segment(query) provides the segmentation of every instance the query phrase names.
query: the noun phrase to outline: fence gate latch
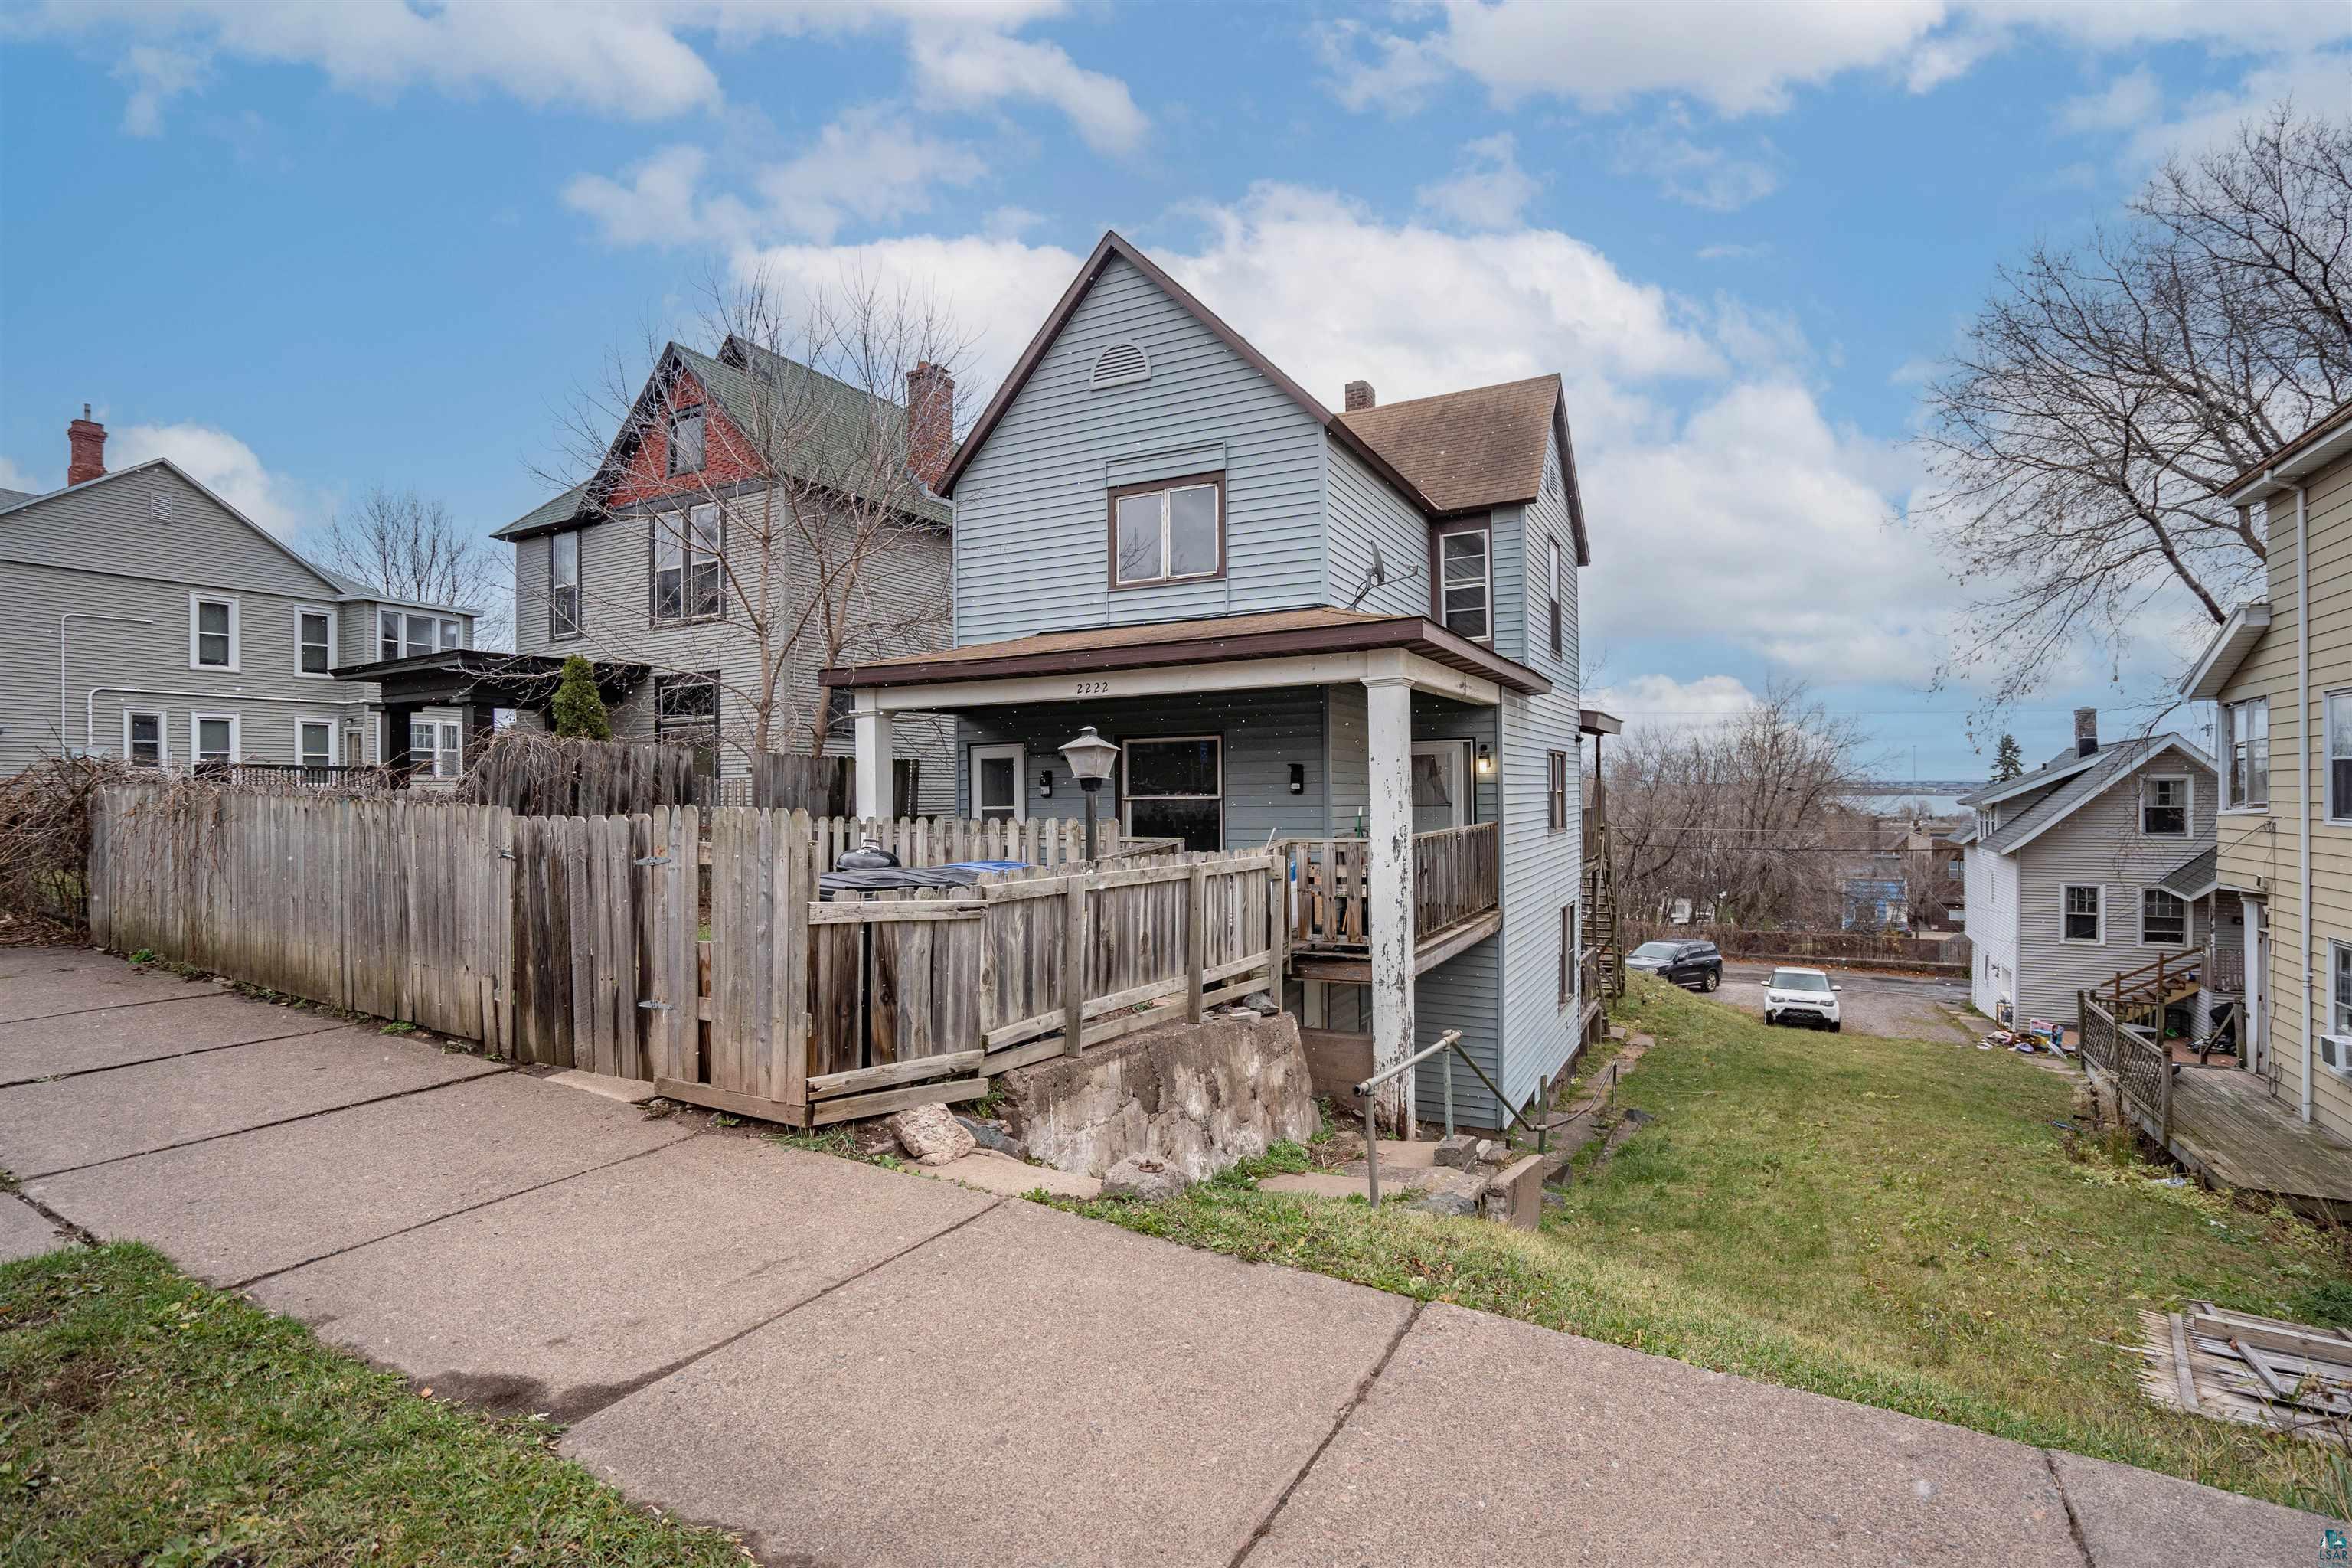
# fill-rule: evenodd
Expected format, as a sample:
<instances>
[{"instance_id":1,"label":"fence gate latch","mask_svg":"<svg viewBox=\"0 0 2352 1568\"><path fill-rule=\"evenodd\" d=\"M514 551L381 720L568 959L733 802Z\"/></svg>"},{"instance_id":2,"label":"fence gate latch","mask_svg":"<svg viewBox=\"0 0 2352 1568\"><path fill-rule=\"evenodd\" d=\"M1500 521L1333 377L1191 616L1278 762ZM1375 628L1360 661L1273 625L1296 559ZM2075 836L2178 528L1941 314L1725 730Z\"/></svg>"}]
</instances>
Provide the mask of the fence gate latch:
<instances>
[{"instance_id":1,"label":"fence gate latch","mask_svg":"<svg viewBox=\"0 0 2352 1568\"><path fill-rule=\"evenodd\" d=\"M656 856L633 859L632 864L640 867L665 866L673 863L668 856Z\"/></svg>"}]
</instances>

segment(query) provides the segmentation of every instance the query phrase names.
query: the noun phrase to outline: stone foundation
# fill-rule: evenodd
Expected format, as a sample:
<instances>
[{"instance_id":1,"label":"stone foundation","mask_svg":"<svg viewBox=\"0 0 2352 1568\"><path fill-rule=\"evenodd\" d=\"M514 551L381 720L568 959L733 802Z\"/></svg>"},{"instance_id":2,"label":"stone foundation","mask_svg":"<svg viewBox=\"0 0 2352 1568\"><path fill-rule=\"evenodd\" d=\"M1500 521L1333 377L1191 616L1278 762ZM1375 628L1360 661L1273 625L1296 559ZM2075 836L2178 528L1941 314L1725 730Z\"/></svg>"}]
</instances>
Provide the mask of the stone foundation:
<instances>
[{"instance_id":1,"label":"stone foundation","mask_svg":"<svg viewBox=\"0 0 2352 1568\"><path fill-rule=\"evenodd\" d=\"M1173 1166L1197 1182L1283 1141L1305 1142L1320 1125L1308 1068L1295 1018L1278 1014L1271 1018L1211 1018L1196 1026L1179 1023L1090 1049L1078 1058L1060 1058L1006 1073L995 1080L1007 1099L1002 1114L1035 1159L1064 1172L1099 1177L1130 1155L1147 1155Z\"/></svg>"}]
</instances>

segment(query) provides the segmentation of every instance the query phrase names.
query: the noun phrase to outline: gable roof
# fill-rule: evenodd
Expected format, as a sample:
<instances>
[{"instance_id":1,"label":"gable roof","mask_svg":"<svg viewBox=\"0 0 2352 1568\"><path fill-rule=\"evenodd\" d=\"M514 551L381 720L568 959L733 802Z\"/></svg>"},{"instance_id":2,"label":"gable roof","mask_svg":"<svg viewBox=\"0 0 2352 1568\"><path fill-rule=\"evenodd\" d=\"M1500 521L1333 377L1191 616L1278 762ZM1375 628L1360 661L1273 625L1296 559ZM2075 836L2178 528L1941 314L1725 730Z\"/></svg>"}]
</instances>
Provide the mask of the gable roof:
<instances>
[{"instance_id":1,"label":"gable roof","mask_svg":"<svg viewBox=\"0 0 2352 1568\"><path fill-rule=\"evenodd\" d=\"M1540 493L1549 442L1557 437L1565 455L1568 449L1561 377L1556 374L1342 413L1340 421L1384 453L1442 512L1457 513L1532 502ZM1578 535L1580 557L1588 561L1579 500L1570 502ZM1563 460L1571 484L1574 470Z\"/></svg>"},{"instance_id":2,"label":"gable roof","mask_svg":"<svg viewBox=\"0 0 2352 1568\"><path fill-rule=\"evenodd\" d=\"M587 515L591 520L598 514L584 505L591 482L583 480L540 504L513 521L493 531L489 536L495 540L512 541L554 531Z\"/></svg>"},{"instance_id":3,"label":"gable roof","mask_svg":"<svg viewBox=\"0 0 2352 1568\"><path fill-rule=\"evenodd\" d=\"M2256 601L2239 606L2215 632L2196 661L2177 685L2180 694L2190 700L2216 700L2273 622L2272 610L2267 601Z\"/></svg>"},{"instance_id":4,"label":"gable roof","mask_svg":"<svg viewBox=\"0 0 2352 1568\"><path fill-rule=\"evenodd\" d=\"M2044 788L2092 766L2097 761L2098 752L2084 757L2070 746L2036 768L2008 781L1992 781L1972 792L1957 797L1958 805L1974 807L1996 803Z\"/></svg>"},{"instance_id":5,"label":"gable roof","mask_svg":"<svg viewBox=\"0 0 2352 1568\"><path fill-rule=\"evenodd\" d=\"M2176 750L2210 773L2215 769L2211 757L2175 732L2104 745L2046 795L2029 805L2020 816L1997 827L1984 841L1987 847L2001 854L2015 851L2067 818L2116 784L2141 770L2167 752Z\"/></svg>"},{"instance_id":6,"label":"gable roof","mask_svg":"<svg viewBox=\"0 0 2352 1568\"><path fill-rule=\"evenodd\" d=\"M1417 508L1431 519L1532 500L1539 491L1541 476L1540 436L1556 431L1560 447L1579 564L1590 564L1591 556L1557 375L1397 404L1396 410L1432 405L1400 421L1394 432L1410 462L1349 418L1334 414L1117 231L1107 231L954 453L936 489L950 497L965 468L993 431L1109 262L1116 258L1131 265ZM1444 458L1443 430L1470 405L1441 408L1452 400L1532 386L1549 383L1552 395L1549 407L1530 417L1528 411L1541 395L1521 393L1508 406L1518 421L1515 440L1503 440L1515 458L1527 442L1528 423L1540 421L1533 481L1523 488L1498 476L1482 485L1472 483L1464 468L1466 458ZM1423 475L1462 494L1520 491L1508 497L1449 505L1423 487ZM1454 438L1454 450L1463 452L1463 437ZM1525 471L1524 462L1514 464L1513 476Z\"/></svg>"},{"instance_id":7,"label":"gable roof","mask_svg":"<svg viewBox=\"0 0 2352 1568\"><path fill-rule=\"evenodd\" d=\"M2205 849L2160 879L2158 886L2184 899L2195 900L2218 888L2218 846Z\"/></svg>"}]
</instances>

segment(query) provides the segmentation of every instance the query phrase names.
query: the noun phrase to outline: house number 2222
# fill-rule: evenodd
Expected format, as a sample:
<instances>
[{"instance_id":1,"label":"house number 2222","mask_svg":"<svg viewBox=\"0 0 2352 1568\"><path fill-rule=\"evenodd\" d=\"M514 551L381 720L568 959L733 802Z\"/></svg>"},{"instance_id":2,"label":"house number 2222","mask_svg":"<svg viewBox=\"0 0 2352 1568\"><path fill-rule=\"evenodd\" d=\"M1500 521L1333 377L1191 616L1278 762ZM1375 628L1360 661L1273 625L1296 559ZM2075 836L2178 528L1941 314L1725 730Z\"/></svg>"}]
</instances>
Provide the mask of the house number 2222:
<instances>
[{"instance_id":1,"label":"house number 2222","mask_svg":"<svg viewBox=\"0 0 2352 1568\"><path fill-rule=\"evenodd\" d=\"M1076 683L1074 694L1079 697L1107 695L1110 689L1110 683L1106 680L1082 680Z\"/></svg>"}]
</instances>

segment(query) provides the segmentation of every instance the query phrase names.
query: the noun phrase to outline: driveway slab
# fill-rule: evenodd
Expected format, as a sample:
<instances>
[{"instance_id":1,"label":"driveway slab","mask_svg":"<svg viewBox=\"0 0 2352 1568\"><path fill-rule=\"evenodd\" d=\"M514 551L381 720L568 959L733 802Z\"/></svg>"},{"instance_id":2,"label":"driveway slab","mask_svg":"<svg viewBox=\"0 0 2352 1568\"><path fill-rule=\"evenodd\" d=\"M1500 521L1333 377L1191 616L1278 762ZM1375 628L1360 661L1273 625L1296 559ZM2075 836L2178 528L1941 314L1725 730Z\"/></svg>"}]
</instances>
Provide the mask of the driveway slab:
<instances>
[{"instance_id":1,"label":"driveway slab","mask_svg":"<svg viewBox=\"0 0 2352 1568\"><path fill-rule=\"evenodd\" d=\"M0 1022L65 1015L116 1005L220 994L224 989L212 980L192 981L164 972L137 969L111 956L83 949L34 948L0 951L9 967L0 970Z\"/></svg>"},{"instance_id":2,"label":"driveway slab","mask_svg":"<svg viewBox=\"0 0 2352 1568\"><path fill-rule=\"evenodd\" d=\"M2330 1524L2341 1531L2344 1522L2108 1461L2053 1450L2049 1457L2074 1510L2092 1568L2236 1568L2244 1564L2317 1563L2329 1561L2322 1551Z\"/></svg>"},{"instance_id":3,"label":"driveway slab","mask_svg":"<svg viewBox=\"0 0 2352 1568\"><path fill-rule=\"evenodd\" d=\"M127 1066L111 1071L0 1089L0 1163L21 1178L55 1173L504 1070L492 1062L368 1030L341 1028L329 1032Z\"/></svg>"},{"instance_id":4,"label":"driveway slab","mask_svg":"<svg viewBox=\"0 0 2352 1568\"><path fill-rule=\"evenodd\" d=\"M451 1395L505 1411L544 1412L569 1422L609 1404L668 1369L983 1211L994 1200L960 1188L748 1140L702 1136L359 1248L262 1282L254 1294L267 1307L310 1321L329 1339Z\"/></svg>"},{"instance_id":5,"label":"driveway slab","mask_svg":"<svg viewBox=\"0 0 2352 1568\"><path fill-rule=\"evenodd\" d=\"M679 1121L651 1120L633 1109L502 1072L414 1094L31 1182L27 1193L102 1239L145 1239L166 1252L184 1269L217 1286L239 1284L394 1234L427 1221L675 1142L692 1131ZM185 1059L208 1064L254 1047ZM662 1236L648 1232L644 1244L657 1248ZM79 1082L108 1081L121 1076L105 1073Z\"/></svg>"},{"instance_id":6,"label":"driveway slab","mask_svg":"<svg viewBox=\"0 0 2352 1568\"><path fill-rule=\"evenodd\" d=\"M215 994L0 1024L0 1086L179 1056L224 1046L325 1032L345 1026L341 1020L317 1011L262 1003L231 994Z\"/></svg>"},{"instance_id":7,"label":"driveway slab","mask_svg":"<svg viewBox=\"0 0 2352 1568\"><path fill-rule=\"evenodd\" d=\"M572 1429L562 1447L642 1499L743 1531L770 1561L859 1563L1227 1564L1320 1441L1407 1317L1409 1302L1363 1288L1182 1248L1021 1202L1006 1203L625 1398Z\"/></svg>"},{"instance_id":8,"label":"driveway slab","mask_svg":"<svg viewBox=\"0 0 2352 1568\"><path fill-rule=\"evenodd\" d=\"M1770 1564L2002 1563L2008 1568L2083 1568L2063 1505L2040 1450L1950 1426L1759 1383L1442 1304L1425 1310L1357 1410L1284 1506L1248 1566L1427 1562L1433 1542L1445 1542L1444 1559L1495 1567L1680 1563Z\"/></svg>"},{"instance_id":9,"label":"driveway slab","mask_svg":"<svg viewBox=\"0 0 2352 1568\"><path fill-rule=\"evenodd\" d=\"M0 1194L0 1263L35 1256L68 1245L71 1239L24 1200L12 1194Z\"/></svg>"}]
</instances>

